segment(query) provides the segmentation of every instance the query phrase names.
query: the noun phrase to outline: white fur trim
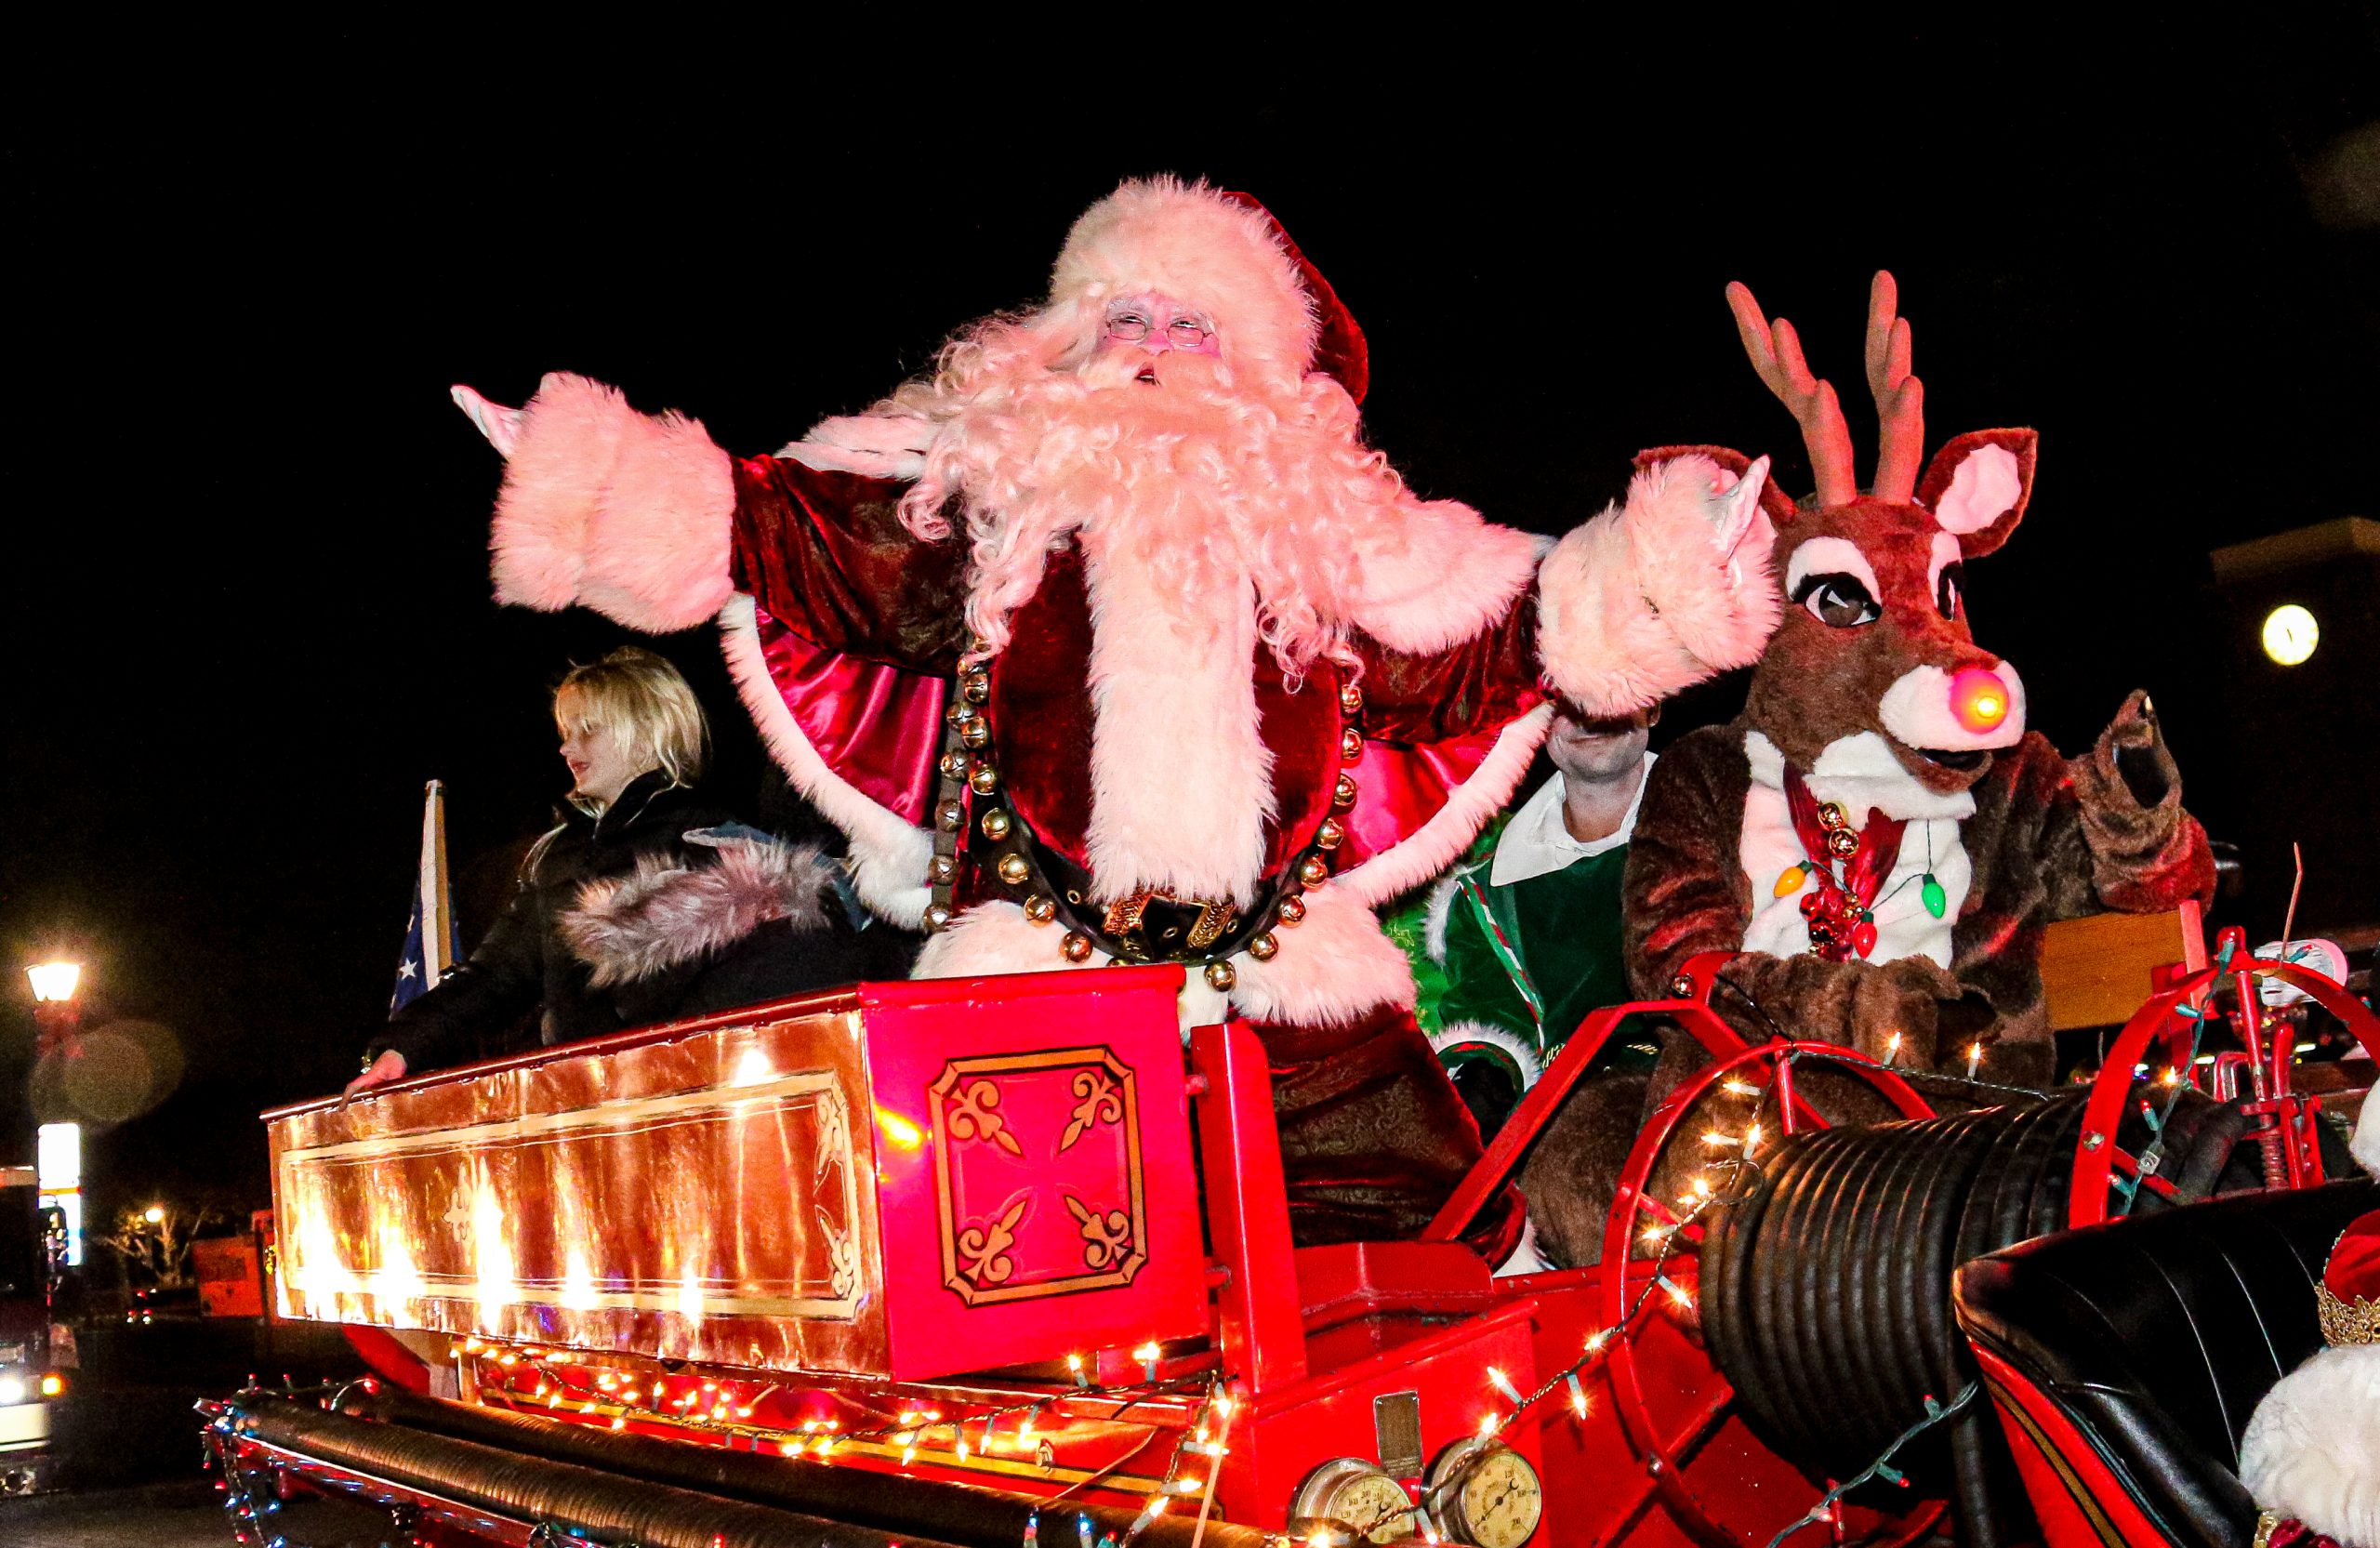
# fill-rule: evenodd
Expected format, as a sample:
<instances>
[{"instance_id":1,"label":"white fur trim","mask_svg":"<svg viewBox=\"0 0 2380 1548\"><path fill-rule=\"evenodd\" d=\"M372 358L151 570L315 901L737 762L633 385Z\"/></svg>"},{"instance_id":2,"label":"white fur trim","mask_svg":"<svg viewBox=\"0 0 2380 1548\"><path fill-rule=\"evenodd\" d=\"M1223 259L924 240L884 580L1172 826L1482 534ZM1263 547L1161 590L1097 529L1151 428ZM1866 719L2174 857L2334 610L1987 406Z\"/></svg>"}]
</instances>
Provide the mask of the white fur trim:
<instances>
[{"instance_id":1,"label":"white fur trim","mask_svg":"<svg viewBox=\"0 0 2380 1548\"><path fill-rule=\"evenodd\" d=\"M1216 345L1227 364L1253 366L1281 384L1296 384L1311 364L1318 330L1301 271L1261 211L1228 198L1206 184L1163 177L1126 182L1078 218L1053 269L1051 305L1095 305L1122 296L1158 295L1204 311L1216 325Z\"/></svg>"},{"instance_id":2,"label":"white fur trim","mask_svg":"<svg viewBox=\"0 0 2380 1548\"><path fill-rule=\"evenodd\" d=\"M1485 522L1474 509L1455 501L1399 501L1400 523L1360 542L1354 551L1358 598L1351 609L1352 621L1392 649L1417 654L1435 654L1474 637L1501 620L1527 589L1546 545L1538 536Z\"/></svg>"},{"instance_id":3,"label":"white fur trim","mask_svg":"<svg viewBox=\"0 0 2380 1548\"><path fill-rule=\"evenodd\" d=\"M2026 730L2026 698L2022 681L2011 664L2001 660L1991 669L2007 690L2008 711L1998 725L1984 733L1970 732L1956 718L1950 708L1951 675L1934 666L1916 666L1890 683L1879 701L1879 719L1885 730L1908 747L1920 749L1970 750L2007 748L2021 740Z\"/></svg>"},{"instance_id":4,"label":"white fur trim","mask_svg":"<svg viewBox=\"0 0 2380 1548\"><path fill-rule=\"evenodd\" d=\"M2322 1350L2280 1380L2257 1406L2241 1440L2241 1480L2261 1508L2297 1519L2353 1548L2380 1548L2380 1346L2354 1345Z\"/></svg>"},{"instance_id":5,"label":"white fur trim","mask_svg":"<svg viewBox=\"0 0 2380 1548\"><path fill-rule=\"evenodd\" d=\"M2019 457L2004 446L1983 442L1972 448L1957 466L1950 484L1937 502L1935 514L1941 526L1949 532L1964 536L1990 526L2014 507L2025 491Z\"/></svg>"},{"instance_id":6,"label":"white fur trim","mask_svg":"<svg viewBox=\"0 0 2380 1548\"><path fill-rule=\"evenodd\" d=\"M1092 802L1085 840L1096 902L1114 901L1144 887L1181 896L1250 903L1264 859L1263 826L1276 811L1269 750L1262 739L1250 664L1257 645L1255 596L1249 582L1223 580L1190 598L1145 563L1125 556L1111 562L1104 534L1085 531L1082 543L1092 628L1088 680L1093 712L1090 754Z\"/></svg>"},{"instance_id":7,"label":"white fur trim","mask_svg":"<svg viewBox=\"0 0 2380 1548\"><path fill-rule=\"evenodd\" d=\"M1472 775L1449 793L1444 804L1415 831L1393 846L1341 874L1331 886L1345 890L1369 908L1417 887L1452 864L1488 821L1509 800L1547 734L1553 714L1552 705L1542 703L1507 724Z\"/></svg>"},{"instance_id":8,"label":"white fur trim","mask_svg":"<svg viewBox=\"0 0 2380 1548\"><path fill-rule=\"evenodd\" d=\"M2354 1159L2374 1177L2380 1177L2380 1101L2367 1095L2350 1142L2350 1152Z\"/></svg>"},{"instance_id":9,"label":"white fur trim","mask_svg":"<svg viewBox=\"0 0 2380 1548\"><path fill-rule=\"evenodd\" d=\"M1690 453L1640 471L1632 480L1626 506L1612 508L1562 538L1540 565L1540 650L1547 676L1561 692L1595 715L1622 715L1659 701L1716 672L1754 661L1776 626L1781 602L1765 554L1748 560L1742 551L1761 543L1766 518L1758 516L1732 562L1720 550L1721 534L1739 513L1720 483L1721 470L1707 457Z\"/></svg>"},{"instance_id":10,"label":"white fur trim","mask_svg":"<svg viewBox=\"0 0 2380 1548\"><path fill-rule=\"evenodd\" d=\"M1424 952L1431 961L1443 966L1448 957L1448 934L1453 907L1461 892L1460 872L1448 872L1434 884L1427 899L1423 925Z\"/></svg>"},{"instance_id":11,"label":"white fur trim","mask_svg":"<svg viewBox=\"0 0 2380 1548\"><path fill-rule=\"evenodd\" d=\"M684 865L667 854L647 855L625 877L599 879L581 888L575 906L560 920L560 930L576 956L591 969L590 983L598 988L639 981L679 966L716 956L774 920L792 920L802 932L814 931L824 920L822 900L835 867L814 845L795 846L747 840L714 840L716 862L706 866Z\"/></svg>"},{"instance_id":12,"label":"white fur trim","mask_svg":"<svg viewBox=\"0 0 2380 1548\"><path fill-rule=\"evenodd\" d=\"M1037 925L1025 919L1019 905L993 899L966 909L950 925L929 938L911 973L917 979L1001 975L1025 972L1072 971L1106 966L1111 957L1094 947L1083 962L1067 962L1059 950L1064 929L1054 921ZM1184 1036L1194 1026L1220 1024L1230 1014L1231 1000L1207 985L1201 972L1192 968L1178 997L1177 1012Z\"/></svg>"},{"instance_id":13,"label":"white fur trim","mask_svg":"<svg viewBox=\"0 0 2380 1548\"><path fill-rule=\"evenodd\" d=\"M1254 1020L1311 1025L1349 1023L1383 1005L1412 1005L1416 994L1408 958L1385 935L1369 903L1337 881L1303 893L1308 910L1302 923L1275 932L1281 948L1270 962L1259 962L1243 952L1231 959L1237 978L1230 999L1237 1011Z\"/></svg>"},{"instance_id":14,"label":"white fur trim","mask_svg":"<svg viewBox=\"0 0 2380 1548\"><path fill-rule=\"evenodd\" d=\"M945 928L929 937L912 971L918 979L994 975L1035 972L1072 971L1104 966L1109 956L1095 949L1080 964L1064 959L1059 948L1065 931L1054 921L1037 925L1026 919L1018 904L992 899L963 910Z\"/></svg>"},{"instance_id":15,"label":"white fur trim","mask_svg":"<svg viewBox=\"0 0 2380 1548\"><path fill-rule=\"evenodd\" d=\"M556 373L546 377L520 416L514 446L508 457L490 536L496 596L499 602L557 612L577 599L588 533L617 455L619 440L637 416L616 390L583 377Z\"/></svg>"},{"instance_id":16,"label":"white fur trim","mask_svg":"<svg viewBox=\"0 0 2380 1548\"><path fill-rule=\"evenodd\" d=\"M1319 1025L1350 1023L1382 1005L1413 1003L1414 988L1407 958L1386 937L1369 909L1329 886L1305 893L1309 911L1303 923L1276 932L1281 949L1271 962L1259 963L1244 952L1231 959L1237 981L1228 997L1210 989L1197 967L1188 972L1179 1008L1184 1027L1219 1022L1231 1010L1258 1021ZM1013 903L994 899L967 908L945 929L929 938L913 972L920 979L1083 969L1104 966L1110 958L1095 947L1083 963L1066 962L1059 952L1064 930L1058 923L1032 924Z\"/></svg>"},{"instance_id":17,"label":"white fur trim","mask_svg":"<svg viewBox=\"0 0 2380 1548\"><path fill-rule=\"evenodd\" d=\"M1432 1048L1441 1055L1462 1043L1482 1043L1497 1048L1512 1059L1521 1077L1523 1091L1534 1086L1542 1076L1546 1067L1544 1056L1532 1040L1506 1026L1467 1020L1445 1024L1440 1030L1428 1035Z\"/></svg>"},{"instance_id":18,"label":"white fur trim","mask_svg":"<svg viewBox=\"0 0 2380 1548\"><path fill-rule=\"evenodd\" d=\"M926 873L932 855L932 836L866 795L833 772L806 735L769 674L757 628L754 600L740 593L732 597L720 615L721 650L743 702L769 750L794 787L850 840L854 888L869 908L898 926L917 929L931 896Z\"/></svg>"},{"instance_id":19,"label":"white fur trim","mask_svg":"<svg viewBox=\"0 0 2380 1548\"><path fill-rule=\"evenodd\" d=\"M524 410L491 535L497 599L549 610L580 602L640 631L669 633L712 617L730 594L729 565L734 495L732 465L697 422L671 412L656 418L637 414L616 390L581 377L549 375Z\"/></svg>"},{"instance_id":20,"label":"white fur trim","mask_svg":"<svg viewBox=\"0 0 2380 1548\"><path fill-rule=\"evenodd\" d=\"M713 617L734 591L730 573L734 492L733 468L728 456L711 442L699 422L672 412L654 418L638 415L622 439L620 454L591 528L579 601L584 604L644 633L667 633L694 627Z\"/></svg>"},{"instance_id":21,"label":"white fur trim","mask_svg":"<svg viewBox=\"0 0 2380 1548\"><path fill-rule=\"evenodd\" d=\"M936 432L933 426L922 418L906 414L829 417L819 422L800 441L785 445L776 455L816 470L853 472L892 481L913 481L921 475Z\"/></svg>"}]
</instances>

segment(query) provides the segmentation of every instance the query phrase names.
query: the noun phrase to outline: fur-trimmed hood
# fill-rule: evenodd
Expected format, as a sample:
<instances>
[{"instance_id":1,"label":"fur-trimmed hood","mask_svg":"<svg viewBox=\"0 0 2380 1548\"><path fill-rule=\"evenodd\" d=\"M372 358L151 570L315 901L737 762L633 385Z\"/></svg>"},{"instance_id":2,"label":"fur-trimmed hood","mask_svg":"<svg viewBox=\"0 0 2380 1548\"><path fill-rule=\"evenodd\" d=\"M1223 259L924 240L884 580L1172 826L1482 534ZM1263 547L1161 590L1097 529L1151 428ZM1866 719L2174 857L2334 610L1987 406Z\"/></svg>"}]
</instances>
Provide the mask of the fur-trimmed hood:
<instances>
[{"instance_id":1,"label":"fur-trimmed hood","mask_svg":"<svg viewBox=\"0 0 2380 1548\"><path fill-rule=\"evenodd\" d=\"M824 924L826 895L836 888L840 867L817 847L689 833L688 840L715 848L718 860L708 866L689 866L668 854L643 857L628 877L592 880L579 892L576 906L562 917L560 928L575 954L591 969L591 984L600 988L627 984L720 955L766 924L784 919L804 933Z\"/></svg>"}]
</instances>

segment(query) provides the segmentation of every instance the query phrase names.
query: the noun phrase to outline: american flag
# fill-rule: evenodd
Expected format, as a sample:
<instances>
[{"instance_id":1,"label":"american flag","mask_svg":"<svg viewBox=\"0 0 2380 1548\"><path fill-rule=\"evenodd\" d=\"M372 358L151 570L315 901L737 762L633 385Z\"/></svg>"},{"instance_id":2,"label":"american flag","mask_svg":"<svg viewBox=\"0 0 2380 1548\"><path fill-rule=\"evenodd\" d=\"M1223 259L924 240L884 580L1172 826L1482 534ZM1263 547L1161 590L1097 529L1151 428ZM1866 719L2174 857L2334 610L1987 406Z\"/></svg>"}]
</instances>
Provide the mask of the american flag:
<instances>
[{"instance_id":1,"label":"american flag","mask_svg":"<svg viewBox=\"0 0 2380 1548\"><path fill-rule=\"evenodd\" d=\"M447 880L442 783L433 779L426 786L421 850L411 911L390 1008L391 1015L439 982L460 956Z\"/></svg>"}]
</instances>

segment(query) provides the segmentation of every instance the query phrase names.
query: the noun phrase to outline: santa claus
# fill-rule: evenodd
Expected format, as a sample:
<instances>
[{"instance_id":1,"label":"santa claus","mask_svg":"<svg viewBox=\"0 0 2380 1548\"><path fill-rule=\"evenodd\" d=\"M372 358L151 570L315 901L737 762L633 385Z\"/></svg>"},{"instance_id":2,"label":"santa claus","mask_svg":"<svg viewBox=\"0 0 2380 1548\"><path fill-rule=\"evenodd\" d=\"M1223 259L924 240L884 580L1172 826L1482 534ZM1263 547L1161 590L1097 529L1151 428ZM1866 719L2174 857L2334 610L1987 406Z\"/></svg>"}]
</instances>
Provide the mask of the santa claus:
<instances>
[{"instance_id":1,"label":"santa claus","mask_svg":"<svg viewBox=\"0 0 2380 1548\"><path fill-rule=\"evenodd\" d=\"M583 603L641 630L681 629L718 615L746 703L793 783L851 836L857 888L887 918L931 929L920 975L994 974L1164 960L1185 964L1184 1025L1244 1015L1268 1048L1296 1237L1305 1243L1412 1234L1480 1153L1476 1131L1414 1023L1408 961L1381 933L1371 906L1442 870L1511 793L1545 732L1552 692L1601 715L1623 715L1756 655L1777 619L1757 465L1741 480L1694 455L1637 474L1625 501L1550 545L1451 501L1419 498L1358 432L1368 352L1355 321L1271 216L1248 197L1161 178L1125 184L1076 222L1041 306L963 329L928 377L770 456L734 458L681 416L644 417L596 382L556 375L519 411L456 395L509 460L492 539L498 598L547 610ZM1517 1222L1487 1227L1488 1251Z\"/></svg>"}]
</instances>

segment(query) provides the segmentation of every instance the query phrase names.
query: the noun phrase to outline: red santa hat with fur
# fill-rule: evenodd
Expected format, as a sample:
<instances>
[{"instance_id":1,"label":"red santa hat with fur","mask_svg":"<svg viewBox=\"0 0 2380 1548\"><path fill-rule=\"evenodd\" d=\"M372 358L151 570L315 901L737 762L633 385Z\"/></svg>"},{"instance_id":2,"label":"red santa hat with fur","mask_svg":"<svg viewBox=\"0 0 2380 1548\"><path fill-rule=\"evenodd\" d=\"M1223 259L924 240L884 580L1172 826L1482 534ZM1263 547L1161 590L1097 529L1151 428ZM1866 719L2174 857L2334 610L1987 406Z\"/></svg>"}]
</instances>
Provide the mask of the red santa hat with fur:
<instances>
[{"instance_id":1,"label":"red santa hat with fur","mask_svg":"<svg viewBox=\"0 0 2380 1548\"><path fill-rule=\"evenodd\" d=\"M1271 214L1250 196L1167 176L1127 181L1077 219L1053 269L1050 305L1096 310L1119 298L1157 294L1205 311L1217 329L1217 347L1226 364L1290 388L1316 370L1336 378L1359 404L1368 385L1368 351L1362 332L1330 286Z\"/></svg>"},{"instance_id":2,"label":"red santa hat with fur","mask_svg":"<svg viewBox=\"0 0 2380 1548\"><path fill-rule=\"evenodd\" d=\"M2265 1511L2350 1548L2380 1548L2380 1210L2353 1220L2329 1253L2322 1279L2313 1288L2327 1347L2281 1378L2258 1404L2242 1438L2241 1474L2249 1492ZM2380 1177L2380 1102L2367 1097L2350 1146L2359 1163Z\"/></svg>"}]
</instances>

